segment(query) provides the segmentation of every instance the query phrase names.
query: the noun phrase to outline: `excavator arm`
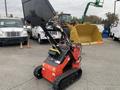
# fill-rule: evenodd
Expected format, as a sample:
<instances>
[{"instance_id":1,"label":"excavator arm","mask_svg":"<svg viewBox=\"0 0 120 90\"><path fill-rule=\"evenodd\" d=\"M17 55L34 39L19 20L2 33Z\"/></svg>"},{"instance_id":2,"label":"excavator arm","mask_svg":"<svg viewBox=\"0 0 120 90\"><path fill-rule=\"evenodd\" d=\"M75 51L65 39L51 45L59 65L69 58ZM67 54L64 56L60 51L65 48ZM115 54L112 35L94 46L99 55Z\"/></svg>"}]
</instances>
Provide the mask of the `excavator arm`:
<instances>
[{"instance_id":1,"label":"excavator arm","mask_svg":"<svg viewBox=\"0 0 120 90\"><path fill-rule=\"evenodd\" d=\"M84 23L86 15L90 5L97 7L103 7L104 0L101 2L101 0L96 0L96 2L89 2L86 7L83 15L82 22L83 23ZM100 4L101 4L101 5L100 6Z\"/></svg>"}]
</instances>

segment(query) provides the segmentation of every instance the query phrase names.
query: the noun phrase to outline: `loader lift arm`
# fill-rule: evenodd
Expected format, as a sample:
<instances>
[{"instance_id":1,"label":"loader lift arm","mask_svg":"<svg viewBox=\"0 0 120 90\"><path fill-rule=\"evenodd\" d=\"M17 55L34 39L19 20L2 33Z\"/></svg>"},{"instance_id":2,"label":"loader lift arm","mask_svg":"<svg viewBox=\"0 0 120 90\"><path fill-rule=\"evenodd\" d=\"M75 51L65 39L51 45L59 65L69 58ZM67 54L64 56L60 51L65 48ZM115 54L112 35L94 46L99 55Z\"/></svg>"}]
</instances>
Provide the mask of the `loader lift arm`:
<instances>
[{"instance_id":1,"label":"loader lift arm","mask_svg":"<svg viewBox=\"0 0 120 90\"><path fill-rule=\"evenodd\" d=\"M61 51L62 50L58 47L57 43L49 33L45 26L41 26L45 33L45 35L48 39L49 37L49 41L52 45L52 47L59 50L60 53Z\"/></svg>"},{"instance_id":2,"label":"loader lift arm","mask_svg":"<svg viewBox=\"0 0 120 90\"><path fill-rule=\"evenodd\" d=\"M57 49L61 54L62 51L55 39L52 37L45 26L41 26L45 33L45 35L48 39L48 40L54 49ZM62 41L64 38L64 43L68 44L66 45L69 46L71 48L72 45L71 42L66 34L60 26L58 26L58 27L53 25L53 31L59 31L61 34L61 39Z\"/></svg>"}]
</instances>

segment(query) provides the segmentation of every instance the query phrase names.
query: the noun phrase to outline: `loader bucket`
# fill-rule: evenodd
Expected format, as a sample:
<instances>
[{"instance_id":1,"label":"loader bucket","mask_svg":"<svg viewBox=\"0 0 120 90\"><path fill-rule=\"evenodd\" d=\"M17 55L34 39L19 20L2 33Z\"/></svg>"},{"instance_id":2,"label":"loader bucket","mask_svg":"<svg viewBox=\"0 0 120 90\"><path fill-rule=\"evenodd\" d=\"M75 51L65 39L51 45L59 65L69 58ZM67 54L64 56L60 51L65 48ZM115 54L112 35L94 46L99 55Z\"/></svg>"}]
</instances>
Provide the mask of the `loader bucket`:
<instances>
[{"instance_id":1,"label":"loader bucket","mask_svg":"<svg viewBox=\"0 0 120 90\"><path fill-rule=\"evenodd\" d=\"M99 31L98 27L96 25L88 24L78 24L74 26L69 26L70 32L70 38L72 42L73 40L73 43L81 43L83 45L98 44L103 43L102 36L100 32Z\"/></svg>"}]
</instances>

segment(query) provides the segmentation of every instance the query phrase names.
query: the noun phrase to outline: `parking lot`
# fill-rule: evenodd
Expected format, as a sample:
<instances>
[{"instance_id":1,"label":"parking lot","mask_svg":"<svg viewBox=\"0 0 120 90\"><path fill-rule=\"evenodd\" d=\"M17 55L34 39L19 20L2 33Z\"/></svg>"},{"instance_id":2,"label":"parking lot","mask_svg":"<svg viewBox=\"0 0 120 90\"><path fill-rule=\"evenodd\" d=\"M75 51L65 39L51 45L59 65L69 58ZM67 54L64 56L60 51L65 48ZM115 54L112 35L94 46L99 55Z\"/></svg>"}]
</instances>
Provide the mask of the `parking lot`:
<instances>
[{"instance_id":1,"label":"parking lot","mask_svg":"<svg viewBox=\"0 0 120 90\"><path fill-rule=\"evenodd\" d=\"M32 41L31 39L31 42L32 48L29 48L25 47L22 49L20 49L19 45L11 46L0 47L0 90L52 90L52 86L50 83L43 79L41 80L36 80L33 75L33 71L36 66L42 64L42 63L45 59L47 57L47 53L50 46L48 43L43 44L39 45L36 41ZM66 89L69 90L120 90L120 42L116 42L110 39L104 39L104 44L100 45L84 46L83 45L82 60L82 65L83 73L81 79Z\"/></svg>"}]
</instances>

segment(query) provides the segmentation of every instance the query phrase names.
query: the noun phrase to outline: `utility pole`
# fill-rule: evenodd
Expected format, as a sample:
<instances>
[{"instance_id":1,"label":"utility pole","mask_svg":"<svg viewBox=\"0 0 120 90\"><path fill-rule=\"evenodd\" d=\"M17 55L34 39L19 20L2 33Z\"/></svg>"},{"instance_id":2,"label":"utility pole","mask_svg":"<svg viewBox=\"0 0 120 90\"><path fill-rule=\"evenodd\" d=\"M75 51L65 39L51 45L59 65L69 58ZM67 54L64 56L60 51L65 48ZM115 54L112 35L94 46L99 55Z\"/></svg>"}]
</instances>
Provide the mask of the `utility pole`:
<instances>
[{"instance_id":1,"label":"utility pole","mask_svg":"<svg viewBox=\"0 0 120 90\"><path fill-rule=\"evenodd\" d=\"M114 3L114 16L116 13L116 2L119 1L120 1L120 0L115 0Z\"/></svg>"},{"instance_id":2,"label":"utility pole","mask_svg":"<svg viewBox=\"0 0 120 90\"><path fill-rule=\"evenodd\" d=\"M7 4L6 0L4 0L5 5L5 9L6 17L8 16L7 5Z\"/></svg>"}]
</instances>

